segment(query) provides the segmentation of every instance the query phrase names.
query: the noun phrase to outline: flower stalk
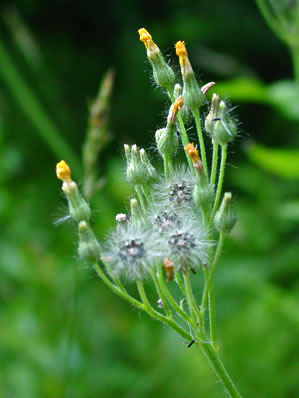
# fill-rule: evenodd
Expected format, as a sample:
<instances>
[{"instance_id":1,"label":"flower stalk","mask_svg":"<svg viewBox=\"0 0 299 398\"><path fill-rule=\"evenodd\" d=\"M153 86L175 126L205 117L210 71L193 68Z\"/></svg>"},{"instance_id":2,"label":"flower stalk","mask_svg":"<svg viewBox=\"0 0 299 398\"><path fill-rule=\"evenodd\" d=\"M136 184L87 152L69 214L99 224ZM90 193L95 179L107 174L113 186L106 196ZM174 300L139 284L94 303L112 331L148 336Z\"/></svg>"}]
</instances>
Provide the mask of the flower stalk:
<instances>
[{"instance_id":1,"label":"flower stalk","mask_svg":"<svg viewBox=\"0 0 299 398\"><path fill-rule=\"evenodd\" d=\"M205 94L215 83L211 82L200 88L194 73L183 41L176 42L176 53L179 59L184 89L175 83L175 74L164 59L158 47L147 30L143 28L139 31L140 40L144 43L153 72L155 82L167 92L172 102L169 110L165 127L157 131L155 135L157 149L163 160L164 170L163 174L151 163L145 150L134 145L124 145L126 167L125 171L127 183L135 189L136 198L130 198L130 215L121 213L116 216L117 226L107 237L105 242L99 243L90 225L91 209L72 178L69 166L63 160L57 164L57 177L63 182L62 189L68 202L69 216L78 227L78 254L83 261L92 264L96 273L107 287L136 308L145 312L152 318L170 327L186 340L189 348L194 344L200 347L230 398L241 397L219 358L216 331L216 313L214 295L213 276L222 251L224 240L235 224L235 217L231 204L231 193L225 193L221 203L222 189L225 173L228 143L237 135L236 124L224 102L217 95L213 95L211 107L204 125L213 146L213 152L210 175L200 114ZM192 115L197 130L199 150L189 142L183 120ZM178 144L177 129L179 130L189 168L177 162L176 155L180 149ZM144 281L152 280L159 300L152 303L144 288ZM203 272L204 286L202 291L193 292L192 282L193 274L200 278ZM125 288L126 280L136 284L139 298L131 296ZM219 145L221 148L221 159L216 191L214 194L217 177ZM180 297L176 297L171 284L177 284L180 290ZM200 306L195 298L201 294ZM207 327L204 320L207 313L208 317Z\"/></svg>"}]
</instances>

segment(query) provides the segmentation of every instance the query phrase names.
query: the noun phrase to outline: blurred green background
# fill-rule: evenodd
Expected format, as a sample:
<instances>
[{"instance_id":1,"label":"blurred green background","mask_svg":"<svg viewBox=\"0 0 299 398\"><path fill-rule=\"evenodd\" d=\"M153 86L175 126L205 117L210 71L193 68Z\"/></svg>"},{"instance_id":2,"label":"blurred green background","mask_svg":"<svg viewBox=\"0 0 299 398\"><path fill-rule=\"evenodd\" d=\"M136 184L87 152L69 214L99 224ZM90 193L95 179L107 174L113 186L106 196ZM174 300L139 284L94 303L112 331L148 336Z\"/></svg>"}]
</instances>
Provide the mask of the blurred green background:
<instances>
[{"instance_id":1,"label":"blurred green background","mask_svg":"<svg viewBox=\"0 0 299 398\"><path fill-rule=\"evenodd\" d=\"M105 178L105 185L92 199L94 227L100 238L114 225L114 214L126 210L129 189L124 181L123 143L137 144L146 148L153 147L155 129L163 124L168 107L165 95L153 86L143 44L139 42L137 28L146 27L178 71L173 45L178 40L186 40L192 65L203 81L216 80L214 91L230 98L242 122L240 136L231 147L225 189L233 192L239 222L226 245L218 270L215 285L219 336L224 362L245 397L295 398L299 396L298 229L299 214L298 185L299 99L293 77L292 59L289 50L269 29L252 0L221 0L199 1L167 0L163 2L117 1L102 2L87 0L83 2L27 0L5 1L0 1L0 221L0 396L6 398L52 398L219 397L225 395L204 357L195 347L188 349L186 343L172 331L148 318L111 293L97 278L89 265L80 263L76 256L76 228L70 224L55 226L53 222L66 214L65 202L55 175L55 163L63 158L71 164L79 162L87 127L88 105L97 93L100 82L108 68L114 67L115 73L109 128L112 138L102 154L98 166L99 174ZM75 154L65 155L64 139ZM200 279L196 277L193 285L200 290ZM159 165L158 155L153 155L153 161ZM82 181L79 169L76 179ZM290 8L295 2L285 2Z\"/></svg>"}]
</instances>

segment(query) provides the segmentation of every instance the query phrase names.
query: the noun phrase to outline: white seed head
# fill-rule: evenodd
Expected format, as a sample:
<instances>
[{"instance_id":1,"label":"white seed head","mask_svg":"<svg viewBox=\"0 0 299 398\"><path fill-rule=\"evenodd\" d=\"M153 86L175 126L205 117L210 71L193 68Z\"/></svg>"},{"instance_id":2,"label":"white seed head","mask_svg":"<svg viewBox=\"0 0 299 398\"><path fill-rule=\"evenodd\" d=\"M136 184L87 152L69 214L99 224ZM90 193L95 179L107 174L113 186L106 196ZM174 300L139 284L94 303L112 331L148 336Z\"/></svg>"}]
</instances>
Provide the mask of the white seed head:
<instances>
[{"instance_id":1,"label":"white seed head","mask_svg":"<svg viewBox=\"0 0 299 398\"><path fill-rule=\"evenodd\" d=\"M165 256L167 248L165 243L161 242L160 237L152 228L141 227L140 224L134 224L128 223L124 228L118 229L109 236L104 247L104 256L111 258L111 266L116 275L131 280L144 279L149 273L152 267Z\"/></svg>"},{"instance_id":2,"label":"white seed head","mask_svg":"<svg viewBox=\"0 0 299 398\"><path fill-rule=\"evenodd\" d=\"M177 210L192 206L192 194L195 182L195 177L189 169L185 167L181 167L174 171L168 180L166 181L164 177L160 177L158 183L153 185L153 189L156 203L158 208L163 209L175 209Z\"/></svg>"}]
</instances>

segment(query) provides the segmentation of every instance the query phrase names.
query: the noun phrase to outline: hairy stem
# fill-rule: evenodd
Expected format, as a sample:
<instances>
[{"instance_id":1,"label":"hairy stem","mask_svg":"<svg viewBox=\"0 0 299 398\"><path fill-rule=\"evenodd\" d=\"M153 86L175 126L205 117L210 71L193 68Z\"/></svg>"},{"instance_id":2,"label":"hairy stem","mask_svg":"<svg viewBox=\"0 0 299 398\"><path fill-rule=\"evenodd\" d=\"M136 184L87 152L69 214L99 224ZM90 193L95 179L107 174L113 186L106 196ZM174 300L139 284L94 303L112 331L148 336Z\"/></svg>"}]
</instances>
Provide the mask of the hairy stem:
<instances>
[{"instance_id":1,"label":"hairy stem","mask_svg":"<svg viewBox=\"0 0 299 398\"><path fill-rule=\"evenodd\" d=\"M161 322L166 324L172 328L183 337L190 341L192 340L192 336L182 328L174 321L168 317L165 316L161 314L157 311L152 308L148 299L142 283L140 280L137 280L137 285L140 297L144 305L144 311L145 311L152 317L157 320L161 321Z\"/></svg>"},{"instance_id":2,"label":"hairy stem","mask_svg":"<svg viewBox=\"0 0 299 398\"><path fill-rule=\"evenodd\" d=\"M183 274L187 300L191 315L194 324L196 325L199 321L200 316L200 312L196 303L194 297L191 284L190 277L188 272L183 273Z\"/></svg>"},{"instance_id":3,"label":"hairy stem","mask_svg":"<svg viewBox=\"0 0 299 398\"><path fill-rule=\"evenodd\" d=\"M222 384L227 394L230 398L241 398L241 395L232 380L221 361L218 356L208 344L203 344L197 343L199 344L201 349L209 361L215 373L219 379L219 380Z\"/></svg>"},{"instance_id":4,"label":"hairy stem","mask_svg":"<svg viewBox=\"0 0 299 398\"><path fill-rule=\"evenodd\" d=\"M158 264L158 281L163 294L165 296L169 303L172 307L188 324L192 324L192 320L189 316L177 303L169 291L164 281L164 279L161 264Z\"/></svg>"},{"instance_id":5,"label":"hairy stem","mask_svg":"<svg viewBox=\"0 0 299 398\"><path fill-rule=\"evenodd\" d=\"M219 145L214 139L213 141L213 150L212 163L212 167L210 179L210 183L213 188L216 182L216 178L218 162L218 153Z\"/></svg>"},{"instance_id":6,"label":"hairy stem","mask_svg":"<svg viewBox=\"0 0 299 398\"><path fill-rule=\"evenodd\" d=\"M177 115L177 117L178 125L182 143L184 147L184 148L188 145L189 141L187 133L185 128L184 123L180 114L179 112ZM175 101L175 98L173 93L172 90L168 90L168 93L172 103L176 102ZM194 173L194 168L191 160L186 153L186 157L190 168Z\"/></svg>"},{"instance_id":7,"label":"hairy stem","mask_svg":"<svg viewBox=\"0 0 299 398\"><path fill-rule=\"evenodd\" d=\"M209 266L208 270L208 276L205 280L204 290L203 292L200 310L202 321L204 318L204 316L207 305L208 293L209 293L210 285L212 282L213 274L218 261L220 257L223 246L225 234L221 233L219 237L219 238L216 250L212 264Z\"/></svg>"},{"instance_id":8,"label":"hairy stem","mask_svg":"<svg viewBox=\"0 0 299 398\"><path fill-rule=\"evenodd\" d=\"M212 212L211 221L212 222L216 212L219 206L219 204L221 196L222 188L224 177L226 164L227 154L227 145L222 145L221 148L221 157L220 172L218 180L217 189L213 208Z\"/></svg>"},{"instance_id":9,"label":"hairy stem","mask_svg":"<svg viewBox=\"0 0 299 398\"><path fill-rule=\"evenodd\" d=\"M200 149L201 157L203 165L204 171L206 178L208 178L208 169L206 156L205 145L202 131L201 126L199 111L197 108L196 110L192 110L195 122L199 140L200 145Z\"/></svg>"}]
</instances>

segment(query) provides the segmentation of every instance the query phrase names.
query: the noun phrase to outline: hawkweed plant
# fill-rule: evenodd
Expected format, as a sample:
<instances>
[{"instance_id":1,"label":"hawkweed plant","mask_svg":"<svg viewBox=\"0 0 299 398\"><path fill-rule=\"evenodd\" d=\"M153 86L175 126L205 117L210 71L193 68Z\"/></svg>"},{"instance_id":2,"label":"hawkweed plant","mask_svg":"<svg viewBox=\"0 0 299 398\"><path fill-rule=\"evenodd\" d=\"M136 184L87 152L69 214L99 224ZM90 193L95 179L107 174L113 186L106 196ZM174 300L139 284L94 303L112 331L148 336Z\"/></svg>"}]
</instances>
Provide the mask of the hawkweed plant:
<instances>
[{"instance_id":1,"label":"hawkweed plant","mask_svg":"<svg viewBox=\"0 0 299 398\"><path fill-rule=\"evenodd\" d=\"M228 146L237 134L237 123L225 101L221 100L217 94L213 94L209 111L204 122L200 117L201 107L208 102L204 97L215 82L200 86L193 71L184 42L179 40L175 46L180 65L182 82L178 83L174 72L164 59L163 55L145 28L139 31L140 39L145 45L148 59L152 67L154 81L166 94L171 103L165 127L157 131L155 135L157 150L163 161L164 168L162 172L153 167L145 150L136 145L124 147L126 162L126 180L134 189L136 196L130 199L130 214L116 214L116 229L108 235L105 242L98 242L90 225L90 206L79 191L77 184L72 180L70 167L63 160L57 164L57 177L63 182L62 189L68 202L69 216L78 225L78 253L81 259L92 264L98 276L112 291L135 307L173 329L188 342L188 347L197 346L202 350L229 397L235 398L241 396L220 359L216 329L215 303L213 278L226 236L231 232L236 220L232 205L232 194L222 190L225 173ZM194 120L198 137L198 144L189 142L185 124L192 116ZM157 293L157 301L151 303L144 286L144 280L152 280ZM203 291L193 293L192 278L204 278ZM136 283L139 297L132 297L126 287L126 283ZM183 164L176 161L176 155L183 145L186 157ZM168 286L172 284L177 284L180 290L180 297L175 297ZM212 159L209 165L205 147L207 143L212 147ZM91 152L94 146L86 144ZM93 190L89 185L88 193Z\"/></svg>"}]
</instances>

